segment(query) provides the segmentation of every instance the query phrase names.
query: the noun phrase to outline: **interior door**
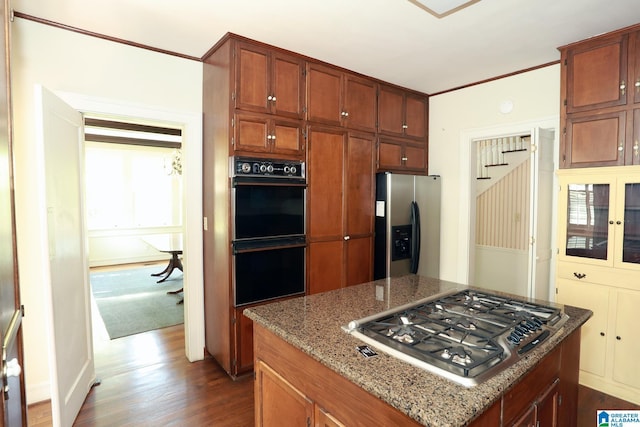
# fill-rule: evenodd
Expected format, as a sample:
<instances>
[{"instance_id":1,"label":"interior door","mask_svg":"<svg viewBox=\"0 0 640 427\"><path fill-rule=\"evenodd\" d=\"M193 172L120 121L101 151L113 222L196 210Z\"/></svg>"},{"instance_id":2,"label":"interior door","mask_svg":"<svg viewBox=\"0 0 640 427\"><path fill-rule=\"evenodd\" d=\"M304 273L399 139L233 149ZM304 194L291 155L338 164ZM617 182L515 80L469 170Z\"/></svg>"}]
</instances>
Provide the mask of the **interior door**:
<instances>
[{"instance_id":1,"label":"interior door","mask_svg":"<svg viewBox=\"0 0 640 427\"><path fill-rule=\"evenodd\" d=\"M0 56L3 60L0 69L0 231L0 340L2 344L2 358L0 364L2 375L0 382L0 399L3 403L0 407L0 425L14 427L27 425L26 418L26 406L24 376L21 372L23 356L22 330L21 326L22 314L20 302L18 274L17 275L16 245L12 177L11 128L11 115L10 88L7 63L9 59L6 42L9 35L7 13L7 2L0 2L0 20L2 28L0 32Z\"/></svg>"},{"instance_id":2,"label":"interior door","mask_svg":"<svg viewBox=\"0 0 640 427\"><path fill-rule=\"evenodd\" d=\"M93 355L87 251L85 233L83 164L84 160L82 115L44 88L36 87L36 108L40 115L37 125L37 141L40 152L44 154L48 239L49 265L42 268L49 268L50 286L46 287L50 306L48 323L50 339L51 401L54 426L71 426L76 417L95 378Z\"/></svg>"},{"instance_id":3,"label":"interior door","mask_svg":"<svg viewBox=\"0 0 640 427\"><path fill-rule=\"evenodd\" d=\"M531 238L530 243L528 285L528 296L548 301L550 296L549 282L551 269L552 249L553 188L554 172L554 130L535 128L532 133L532 138L536 148L532 154L530 203L531 209L530 234Z\"/></svg>"}]
</instances>

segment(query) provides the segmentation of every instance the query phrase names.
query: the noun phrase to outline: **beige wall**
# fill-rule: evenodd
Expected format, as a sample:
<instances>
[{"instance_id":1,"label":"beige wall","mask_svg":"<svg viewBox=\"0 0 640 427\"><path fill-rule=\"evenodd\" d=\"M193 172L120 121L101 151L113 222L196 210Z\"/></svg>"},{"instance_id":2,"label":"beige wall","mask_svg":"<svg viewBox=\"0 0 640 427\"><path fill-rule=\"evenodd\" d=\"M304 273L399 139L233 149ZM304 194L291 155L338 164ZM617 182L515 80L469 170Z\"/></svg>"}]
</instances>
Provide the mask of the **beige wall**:
<instances>
[{"instance_id":1,"label":"beige wall","mask_svg":"<svg viewBox=\"0 0 640 427\"><path fill-rule=\"evenodd\" d=\"M163 117L197 115L200 119L202 108L201 96L202 68L201 63L77 34L18 18L12 23L13 51L13 87L15 118L16 202L19 267L22 301L25 306L26 315L24 319L25 361L24 367L27 384L27 399L29 403L49 398L48 338L46 331L47 307L44 297L43 287L48 285L48 278L42 266L47 262L39 249L44 242L42 187L34 178L33 159L38 155L34 141L34 84L40 84L54 92L72 94L122 105L131 106L130 110L141 108L154 111ZM201 122L197 129L190 129L191 135L201 144ZM199 179L193 197L200 201ZM201 224L201 213L197 211L197 224ZM198 202L191 206L198 211Z\"/></svg>"},{"instance_id":2,"label":"beige wall","mask_svg":"<svg viewBox=\"0 0 640 427\"><path fill-rule=\"evenodd\" d=\"M442 188L441 261L440 272L441 278L466 283L468 271L467 249L469 245L468 191L469 185L469 170L475 175L475 164L471 165L468 156L462 156L470 151L462 145L471 143L466 138L471 135L499 136L505 132L520 128L526 129L534 123L557 127L559 119L560 65L553 65L544 68L436 96L430 97L429 128L429 173L442 175ZM514 104L511 113L500 113L500 105L508 100Z\"/></svg>"}]
</instances>

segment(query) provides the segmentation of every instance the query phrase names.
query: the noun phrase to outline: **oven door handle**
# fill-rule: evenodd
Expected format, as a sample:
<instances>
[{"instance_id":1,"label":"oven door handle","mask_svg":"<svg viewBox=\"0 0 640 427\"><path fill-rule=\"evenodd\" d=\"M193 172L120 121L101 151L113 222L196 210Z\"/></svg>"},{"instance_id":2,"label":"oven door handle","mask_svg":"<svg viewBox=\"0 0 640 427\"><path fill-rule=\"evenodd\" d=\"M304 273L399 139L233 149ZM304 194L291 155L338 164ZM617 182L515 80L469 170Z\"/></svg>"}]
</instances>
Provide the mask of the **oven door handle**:
<instances>
[{"instance_id":1,"label":"oven door handle","mask_svg":"<svg viewBox=\"0 0 640 427\"><path fill-rule=\"evenodd\" d=\"M291 237L286 238L267 240L237 241L232 242L233 255L244 253L257 252L261 251L294 248L306 247L307 245L305 237Z\"/></svg>"}]
</instances>

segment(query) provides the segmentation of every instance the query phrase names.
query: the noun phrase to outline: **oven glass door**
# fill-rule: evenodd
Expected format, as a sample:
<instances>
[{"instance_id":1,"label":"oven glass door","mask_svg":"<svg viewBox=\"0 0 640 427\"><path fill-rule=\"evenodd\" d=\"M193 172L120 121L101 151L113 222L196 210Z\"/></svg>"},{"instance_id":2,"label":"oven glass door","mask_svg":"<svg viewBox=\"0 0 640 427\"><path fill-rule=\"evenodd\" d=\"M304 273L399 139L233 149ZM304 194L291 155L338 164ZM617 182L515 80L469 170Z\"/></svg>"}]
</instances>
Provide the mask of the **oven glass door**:
<instances>
[{"instance_id":1,"label":"oven glass door","mask_svg":"<svg viewBox=\"0 0 640 427\"><path fill-rule=\"evenodd\" d=\"M305 197L305 186L293 185L244 184L235 186L234 227L234 239L251 239L281 236L304 235L305 219L304 215Z\"/></svg>"},{"instance_id":2,"label":"oven glass door","mask_svg":"<svg viewBox=\"0 0 640 427\"><path fill-rule=\"evenodd\" d=\"M305 293L305 246L294 246L292 247L268 247L257 250L235 253L234 258L235 292L235 305L238 306L291 295L301 294Z\"/></svg>"}]
</instances>

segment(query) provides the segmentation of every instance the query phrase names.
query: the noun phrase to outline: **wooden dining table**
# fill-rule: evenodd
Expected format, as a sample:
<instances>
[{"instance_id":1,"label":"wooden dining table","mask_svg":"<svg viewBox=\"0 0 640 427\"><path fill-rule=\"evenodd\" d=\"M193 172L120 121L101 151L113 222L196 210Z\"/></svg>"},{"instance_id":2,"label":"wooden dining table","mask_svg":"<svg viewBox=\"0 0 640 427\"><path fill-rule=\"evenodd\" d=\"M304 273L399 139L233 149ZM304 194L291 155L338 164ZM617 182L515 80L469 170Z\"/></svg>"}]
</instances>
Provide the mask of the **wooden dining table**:
<instances>
[{"instance_id":1,"label":"wooden dining table","mask_svg":"<svg viewBox=\"0 0 640 427\"><path fill-rule=\"evenodd\" d=\"M165 269L160 272L150 274L153 276L158 277L162 276L156 283L161 283L167 280L172 273L176 269L183 271L183 266L180 257L183 253L182 233L167 233L165 234L157 234L146 236L143 240L148 244L156 249L157 251L170 254L171 256ZM169 294L176 294L182 292L183 288L178 289L180 290L166 292ZM181 299L178 304L182 303L184 299Z\"/></svg>"}]
</instances>

